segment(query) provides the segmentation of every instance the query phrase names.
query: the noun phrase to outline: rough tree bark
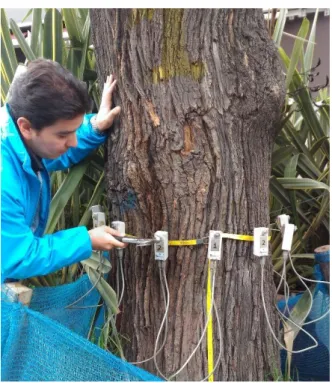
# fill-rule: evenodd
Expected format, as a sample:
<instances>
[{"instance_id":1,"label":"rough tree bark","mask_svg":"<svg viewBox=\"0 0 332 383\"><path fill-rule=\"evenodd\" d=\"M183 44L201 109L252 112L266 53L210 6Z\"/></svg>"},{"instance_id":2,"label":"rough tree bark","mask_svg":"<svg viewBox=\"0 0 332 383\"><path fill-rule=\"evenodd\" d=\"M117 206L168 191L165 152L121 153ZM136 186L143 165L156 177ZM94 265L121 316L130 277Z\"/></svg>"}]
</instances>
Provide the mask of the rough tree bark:
<instances>
[{"instance_id":1,"label":"rough tree bark","mask_svg":"<svg viewBox=\"0 0 332 383\"><path fill-rule=\"evenodd\" d=\"M265 25L262 11L258 9L170 9L166 10L95 9L90 11L99 79L102 84L109 73L114 73L119 81L114 102L122 107L119 128L115 128L107 143L108 155L106 167L107 191L112 219L120 219L126 222L129 233L150 238L156 230L168 230L170 239L203 238L212 229L231 233L252 234L254 227L266 227L269 223L268 201L271 151L285 90L281 67L274 44L269 38ZM218 268L215 294L222 327L222 361L215 374L215 381L263 380L279 366L279 350L268 329L260 296L260 263L252 254L252 243L225 239L223 243L223 256ZM167 265L167 275L170 291L170 309L167 344L158 357L162 371L168 376L182 365L194 348L203 328L202 313L205 309L207 266L207 247L170 247ZM157 266L151 248L129 248L124 258L126 289L119 329L131 339L124 350L128 361L142 360L153 355L154 344L164 311ZM207 367L206 341L177 379L182 380L199 380L206 376ZM277 332L278 322L273 306L275 299L271 262L268 258L265 268L265 297L273 327ZM218 333L214 327L214 355L219 353ZM152 361L141 366L152 372L156 372Z\"/></svg>"}]
</instances>

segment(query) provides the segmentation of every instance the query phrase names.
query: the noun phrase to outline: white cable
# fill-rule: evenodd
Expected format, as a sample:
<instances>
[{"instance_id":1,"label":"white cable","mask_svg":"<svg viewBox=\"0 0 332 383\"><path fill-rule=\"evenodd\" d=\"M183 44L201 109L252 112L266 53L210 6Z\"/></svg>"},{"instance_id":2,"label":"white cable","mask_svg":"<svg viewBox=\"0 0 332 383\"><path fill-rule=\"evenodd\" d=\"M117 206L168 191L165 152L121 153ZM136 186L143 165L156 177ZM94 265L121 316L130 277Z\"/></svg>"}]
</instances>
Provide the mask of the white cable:
<instances>
[{"instance_id":1,"label":"white cable","mask_svg":"<svg viewBox=\"0 0 332 383\"><path fill-rule=\"evenodd\" d=\"M294 272L299 279L300 281L306 289L307 290L310 297L310 302L309 309L308 309L304 318L308 318L307 317L311 311L313 304L313 297L310 289L307 285L303 280L302 276L297 272L294 266L291 255L289 253L290 257L289 255L290 262ZM303 324L305 319L301 321L301 324ZM291 319L293 319L292 316Z\"/></svg>"},{"instance_id":2,"label":"white cable","mask_svg":"<svg viewBox=\"0 0 332 383\"><path fill-rule=\"evenodd\" d=\"M288 306L288 310L289 316L288 318L285 314L285 310L282 312L279 308L277 304L275 306L279 314L280 315L284 318L291 322L293 324L303 332L308 335L311 339L315 340L316 339L312 337L310 333L309 333L301 327L297 323L292 320L291 312L290 311ZM288 291L288 297L289 295L289 287L285 277L285 287ZM284 256L284 266L286 261L286 260ZM279 273L275 271L278 275L280 275ZM293 330L289 330L287 331L291 331ZM323 314L326 315L327 313ZM286 333L285 331L284 333Z\"/></svg>"},{"instance_id":3,"label":"white cable","mask_svg":"<svg viewBox=\"0 0 332 383\"><path fill-rule=\"evenodd\" d=\"M289 293L290 289L288 284L286 280L286 291L289 296ZM275 270L273 268L273 272L277 274L278 276L283 278L282 275L283 274L281 274Z\"/></svg>"},{"instance_id":4,"label":"white cable","mask_svg":"<svg viewBox=\"0 0 332 383\"><path fill-rule=\"evenodd\" d=\"M287 295L289 298L289 290L290 292L289 286L286 280L285 281L285 288L284 286L285 292L285 296ZM283 280L282 274L281 274L275 270L273 270L273 272L280 276ZM285 314L286 304L285 307L283 311L284 315ZM278 310L279 310L278 306L276 305L278 304L275 305ZM289 306L288 308L288 312L290 312L289 310Z\"/></svg>"},{"instance_id":5,"label":"white cable","mask_svg":"<svg viewBox=\"0 0 332 383\"><path fill-rule=\"evenodd\" d=\"M290 314L289 305L288 306L289 296L289 286L286 279L286 259L287 258L283 257L283 267L281 276L278 272L277 273L274 269L273 271L278 274L281 278L278 286L277 289L276 293L278 293L279 290L283 281L284 281L284 289L285 303L285 307L283 311L284 313L288 311L289 315Z\"/></svg>"},{"instance_id":6,"label":"white cable","mask_svg":"<svg viewBox=\"0 0 332 383\"><path fill-rule=\"evenodd\" d=\"M311 298L311 303L306 315L305 317L306 319L312 309L313 303L313 298L312 294L310 290L304 282L303 280L311 281L317 283L321 283L325 282L325 283L329 284L329 282L323 281L312 280L302 277L296 270L292 260L292 256L290 254L290 262L294 272L298 277L303 285L306 286L308 292ZM330 311L330 309L328 309L322 316L316 319L304 323L304 325L312 324L313 323L317 322L325 317Z\"/></svg>"},{"instance_id":7,"label":"white cable","mask_svg":"<svg viewBox=\"0 0 332 383\"><path fill-rule=\"evenodd\" d=\"M301 324L296 323L279 310L279 309L276 305L278 313L284 318L290 322L294 325L301 331L307 335L316 343L317 341L311 334L301 327ZM298 352L303 352L307 350L308 349L303 349L301 350L296 351ZM291 329L290 331L292 331ZM318 343L317 344L318 346Z\"/></svg>"},{"instance_id":8,"label":"white cable","mask_svg":"<svg viewBox=\"0 0 332 383\"><path fill-rule=\"evenodd\" d=\"M101 271L94 285L83 295L78 299L72 303L66 306L65 309L80 309L87 308L100 307L101 305L90 306L76 307L71 307L73 306L84 298L94 290L101 279L102 275ZM99 255L99 263L97 267L96 271L99 271L99 268L102 264L102 255L100 250ZM89 276L89 273L88 274Z\"/></svg>"},{"instance_id":9,"label":"white cable","mask_svg":"<svg viewBox=\"0 0 332 383\"><path fill-rule=\"evenodd\" d=\"M154 349L154 354L153 356L154 364L158 372L161 376L163 379L168 380L163 374L160 370L160 369L158 365L156 357L157 355L157 351L159 340L164 324L164 323L167 318L168 310L169 310L170 298L169 290L165 271L165 261L158 261L159 267L162 267L165 286L166 288L166 308L164 316L159 330L157 336Z\"/></svg>"},{"instance_id":10,"label":"white cable","mask_svg":"<svg viewBox=\"0 0 332 383\"><path fill-rule=\"evenodd\" d=\"M266 307L264 296L264 288L263 290L264 282L264 267L265 259L263 256L261 259L261 296L265 315L268 325L268 326L273 337L280 347L290 353L294 354L299 353L310 350L318 346L318 343L316 339L312 337L308 332L308 334L314 341L314 345L309 347L302 350L298 350L294 351L288 350L279 340L275 334L270 323Z\"/></svg>"},{"instance_id":11,"label":"white cable","mask_svg":"<svg viewBox=\"0 0 332 383\"><path fill-rule=\"evenodd\" d=\"M300 276L300 278L306 281L317 283L327 284L330 285L330 282L326 281L316 280L309 279L302 276ZM293 265L293 269L296 274L299 275L294 266ZM291 254L290 257L291 261L292 261ZM294 264L292 262L290 263Z\"/></svg>"},{"instance_id":12,"label":"white cable","mask_svg":"<svg viewBox=\"0 0 332 383\"><path fill-rule=\"evenodd\" d=\"M181 372L189 362L196 352L200 345L201 344L206 332L210 318L212 314L213 307L211 304L211 308L207 318L205 326L202 334L198 342L198 343L189 357L179 370L175 373L171 375L168 379L169 380L173 379L173 378ZM214 299L214 294L215 278L216 272L214 269L212 278L211 297L211 301L215 300Z\"/></svg>"},{"instance_id":13,"label":"white cable","mask_svg":"<svg viewBox=\"0 0 332 383\"><path fill-rule=\"evenodd\" d=\"M118 304L119 308L122 301L124 295L125 285L124 273L123 266L123 256L121 253L121 256L119 255L118 259L120 267L121 279L121 293L120 298Z\"/></svg>"},{"instance_id":14,"label":"white cable","mask_svg":"<svg viewBox=\"0 0 332 383\"><path fill-rule=\"evenodd\" d=\"M222 333L220 320L216 306L214 300L213 305L217 322L218 326L219 338L220 342L219 343L220 345L219 350L219 354L216 362L214 367L212 371L209 375L202 379L202 381L205 381L214 373L216 369L219 365L221 359L222 351L222 344L221 346L222 338Z\"/></svg>"},{"instance_id":15,"label":"white cable","mask_svg":"<svg viewBox=\"0 0 332 383\"><path fill-rule=\"evenodd\" d=\"M280 279L279 284L276 290L277 295L281 285L284 278L285 270L285 263L283 260L283 266L281 275L279 272L278 272L274 270L272 271L274 272L280 276Z\"/></svg>"},{"instance_id":16,"label":"white cable","mask_svg":"<svg viewBox=\"0 0 332 383\"><path fill-rule=\"evenodd\" d=\"M164 316L167 315L169 306L169 293L168 296L168 300L167 300L165 291L165 287L162 279L161 268L159 268L159 274L163 297L165 305L165 312ZM167 339L168 325L167 321L166 320L164 335L164 339L162 344L158 351L156 353L156 357L164 347ZM144 363L154 359L154 354L153 356L149 358L142 361L136 362L132 362L131 364L135 365ZM167 286L167 281L165 271L163 267L163 272L164 280Z\"/></svg>"}]
</instances>

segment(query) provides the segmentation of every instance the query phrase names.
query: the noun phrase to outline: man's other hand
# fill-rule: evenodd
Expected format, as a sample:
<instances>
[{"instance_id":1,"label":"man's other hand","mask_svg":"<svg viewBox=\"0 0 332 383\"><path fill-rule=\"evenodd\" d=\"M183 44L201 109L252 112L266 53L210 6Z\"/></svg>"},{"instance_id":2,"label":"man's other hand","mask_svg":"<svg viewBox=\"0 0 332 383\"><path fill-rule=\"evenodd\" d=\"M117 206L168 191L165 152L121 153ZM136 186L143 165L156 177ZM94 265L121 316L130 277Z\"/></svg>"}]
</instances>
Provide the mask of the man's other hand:
<instances>
[{"instance_id":1,"label":"man's other hand","mask_svg":"<svg viewBox=\"0 0 332 383\"><path fill-rule=\"evenodd\" d=\"M96 117L96 124L98 129L102 132L110 128L115 118L119 115L121 110L120 106L116 106L115 108L111 109L112 101L112 94L117 82L112 75L108 76L107 75L107 79L104 85L101 102L100 106L99 111Z\"/></svg>"}]
</instances>

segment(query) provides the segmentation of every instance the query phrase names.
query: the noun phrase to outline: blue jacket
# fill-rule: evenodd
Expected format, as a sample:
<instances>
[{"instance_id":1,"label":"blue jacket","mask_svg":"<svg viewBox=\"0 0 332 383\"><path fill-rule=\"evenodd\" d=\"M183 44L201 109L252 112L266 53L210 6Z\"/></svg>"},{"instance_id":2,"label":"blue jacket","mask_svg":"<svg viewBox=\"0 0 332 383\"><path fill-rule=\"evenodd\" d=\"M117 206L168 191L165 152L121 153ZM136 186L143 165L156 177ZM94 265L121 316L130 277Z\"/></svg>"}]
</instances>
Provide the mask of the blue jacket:
<instances>
[{"instance_id":1,"label":"blue jacket","mask_svg":"<svg viewBox=\"0 0 332 383\"><path fill-rule=\"evenodd\" d=\"M94 115L86 115L83 122L77 133L78 147L69 149L65 154L53 160L42 159L45 169L40 172L41 181L32 169L30 156L8 111L8 104L0 109L1 149L1 284L6 278L22 279L34 276L44 275L87 258L91 255L92 250L90 238L86 227L78 227L61 231L48 235L43 235L47 224L51 199L50 182L48 171L63 170L80 161L107 139L94 132L90 123L90 118ZM33 225L40 196L41 202L37 227Z\"/></svg>"}]
</instances>

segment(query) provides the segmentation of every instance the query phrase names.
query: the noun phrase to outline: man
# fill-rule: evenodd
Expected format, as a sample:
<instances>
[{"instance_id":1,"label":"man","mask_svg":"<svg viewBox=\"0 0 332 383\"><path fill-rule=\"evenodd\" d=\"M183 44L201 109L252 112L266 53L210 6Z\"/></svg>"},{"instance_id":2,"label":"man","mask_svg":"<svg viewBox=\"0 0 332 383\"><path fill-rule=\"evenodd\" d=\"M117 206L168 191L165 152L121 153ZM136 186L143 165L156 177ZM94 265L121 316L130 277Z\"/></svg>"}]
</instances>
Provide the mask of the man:
<instances>
[{"instance_id":1,"label":"man","mask_svg":"<svg viewBox=\"0 0 332 383\"><path fill-rule=\"evenodd\" d=\"M114 119L120 112L120 107L111 108L111 98L116 82L112 75L108 77L104 87L100 109L97 115L88 114L91 104L85 86L58 63L43 59L38 59L29 63L27 70L13 81L9 94L8 103L0 110L1 142L1 284L7 279L20 279L47 274L69 265L90 257L92 250L109 250L114 247L126 246L111 235L120 235L120 233L106 226L88 231L86 227L78 227L61 231L50 235L44 235L49 212L50 200L50 188L49 171L63 170L80 161L106 140L108 130L112 124Z\"/></svg>"}]
</instances>

